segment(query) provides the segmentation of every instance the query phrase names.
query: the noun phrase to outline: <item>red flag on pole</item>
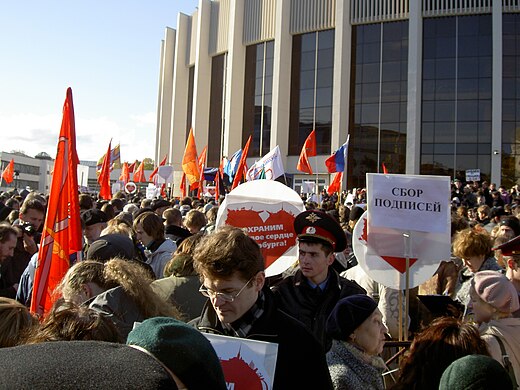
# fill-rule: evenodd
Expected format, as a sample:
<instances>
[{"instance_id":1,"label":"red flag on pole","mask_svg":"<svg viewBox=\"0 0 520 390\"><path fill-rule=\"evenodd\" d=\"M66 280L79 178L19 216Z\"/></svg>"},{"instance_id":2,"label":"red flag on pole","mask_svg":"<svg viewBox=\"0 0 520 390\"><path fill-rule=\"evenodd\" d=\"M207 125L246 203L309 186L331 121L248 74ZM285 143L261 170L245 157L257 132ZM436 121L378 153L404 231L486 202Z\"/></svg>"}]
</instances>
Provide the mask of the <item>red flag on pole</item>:
<instances>
[{"instance_id":1,"label":"red flag on pole","mask_svg":"<svg viewBox=\"0 0 520 390\"><path fill-rule=\"evenodd\" d=\"M98 178L98 182L100 185L100 189L99 196L103 199L110 200L112 196L111 194L110 177L110 168L111 162L110 164L111 146L111 140L110 140L107 153L104 156L100 174Z\"/></svg>"},{"instance_id":2,"label":"red flag on pole","mask_svg":"<svg viewBox=\"0 0 520 390\"><path fill-rule=\"evenodd\" d=\"M130 181L129 168L128 163L126 162L124 162L122 167L121 174L119 178L119 180L123 182L123 184L125 184Z\"/></svg>"},{"instance_id":3,"label":"red flag on pole","mask_svg":"<svg viewBox=\"0 0 520 390\"><path fill-rule=\"evenodd\" d=\"M186 175L187 174L183 173L180 184L180 188L179 186L182 196L182 197L186 197Z\"/></svg>"},{"instance_id":4,"label":"red flag on pole","mask_svg":"<svg viewBox=\"0 0 520 390\"><path fill-rule=\"evenodd\" d=\"M335 192L336 192L340 191L341 187L341 181L343 173L344 172L337 172L334 177L327 190L327 192L330 196L331 195Z\"/></svg>"},{"instance_id":5,"label":"red flag on pole","mask_svg":"<svg viewBox=\"0 0 520 390\"><path fill-rule=\"evenodd\" d=\"M205 146L199 157L198 162L199 170L200 174L199 179L199 184L198 189L197 196L200 200L202 193L203 189L204 173L204 168L206 164L207 154L207 146Z\"/></svg>"},{"instance_id":6,"label":"red flag on pole","mask_svg":"<svg viewBox=\"0 0 520 390\"><path fill-rule=\"evenodd\" d=\"M41 315L48 311L51 307L55 298L51 295L54 290L69 268L71 257L80 260L82 247L82 237L80 219L78 193L77 166L79 162L76 150L75 122L72 96L72 92L69 87L63 109L63 116L49 196L48 207L38 254L38 264L35 271L31 304L31 312Z\"/></svg>"},{"instance_id":7,"label":"red flag on pole","mask_svg":"<svg viewBox=\"0 0 520 390\"><path fill-rule=\"evenodd\" d=\"M135 168L136 170L137 160L135 160L132 164L128 165L128 172L130 173L134 173Z\"/></svg>"},{"instance_id":8,"label":"red flag on pole","mask_svg":"<svg viewBox=\"0 0 520 390\"><path fill-rule=\"evenodd\" d=\"M195 140L193 133L193 129L190 129L190 132L187 141L182 161L182 168L190 184L196 183L199 179L200 173L198 167L198 161Z\"/></svg>"},{"instance_id":9,"label":"red flag on pole","mask_svg":"<svg viewBox=\"0 0 520 390\"><path fill-rule=\"evenodd\" d=\"M388 171L386 167L384 161L382 164L383 173L386 174L388 174Z\"/></svg>"},{"instance_id":10,"label":"red flag on pole","mask_svg":"<svg viewBox=\"0 0 520 390\"><path fill-rule=\"evenodd\" d=\"M224 159L221 159L220 165L215 177L215 200L218 201L220 196L220 191L224 189L220 187L223 185L223 173Z\"/></svg>"},{"instance_id":11,"label":"red flag on pole","mask_svg":"<svg viewBox=\"0 0 520 390\"><path fill-rule=\"evenodd\" d=\"M246 162L248 151L252 137L250 135L243 150L241 157L232 185L232 189L236 188L240 183L241 179L244 174L244 167L246 166Z\"/></svg>"},{"instance_id":12,"label":"red flag on pole","mask_svg":"<svg viewBox=\"0 0 520 390\"><path fill-rule=\"evenodd\" d=\"M2 176L1 176L5 181L8 185L9 184L13 181L14 177L14 159L11 159L10 163L9 163L3 171Z\"/></svg>"},{"instance_id":13,"label":"red flag on pole","mask_svg":"<svg viewBox=\"0 0 520 390\"><path fill-rule=\"evenodd\" d=\"M158 173L158 167L160 166L164 166L166 164L167 160L167 155L165 155L164 159L160 162L159 166L155 167L155 168L152 172L149 177L149 181L152 181L154 176Z\"/></svg>"},{"instance_id":14,"label":"red flag on pole","mask_svg":"<svg viewBox=\"0 0 520 390\"><path fill-rule=\"evenodd\" d=\"M313 173L311 166L309 162L308 157L312 157L317 155L316 144L316 136L315 131L313 129L305 141L301 151L297 165L297 170L311 174Z\"/></svg>"},{"instance_id":15,"label":"red flag on pole","mask_svg":"<svg viewBox=\"0 0 520 390\"><path fill-rule=\"evenodd\" d=\"M146 180L144 172L144 159L140 164L138 168L136 170L134 174L133 181L137 183L138 182L146 182Z\"/></svg>"}]
</instances>

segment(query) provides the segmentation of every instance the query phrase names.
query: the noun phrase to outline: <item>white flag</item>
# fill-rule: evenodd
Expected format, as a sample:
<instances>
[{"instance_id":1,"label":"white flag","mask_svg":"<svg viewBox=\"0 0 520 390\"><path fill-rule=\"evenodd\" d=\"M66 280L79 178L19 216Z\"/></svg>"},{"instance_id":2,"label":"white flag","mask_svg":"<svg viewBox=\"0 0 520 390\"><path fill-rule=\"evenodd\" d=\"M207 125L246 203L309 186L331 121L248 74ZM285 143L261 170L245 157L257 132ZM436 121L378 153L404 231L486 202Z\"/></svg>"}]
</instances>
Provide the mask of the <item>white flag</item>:
<instances>
[{"instance_id":1,"label":"white flag","mask_svg":"<svg viewBox=\"0 0 520 390\"><path fill-rule=\"evenodd\" d=\"M263 178L269 180L274 180L285 173L281 157L279 146L277 146L260 160L253 164L247 172L246 176L246 180L249 181L258 179Z\"/></svg>"}]
</instances>

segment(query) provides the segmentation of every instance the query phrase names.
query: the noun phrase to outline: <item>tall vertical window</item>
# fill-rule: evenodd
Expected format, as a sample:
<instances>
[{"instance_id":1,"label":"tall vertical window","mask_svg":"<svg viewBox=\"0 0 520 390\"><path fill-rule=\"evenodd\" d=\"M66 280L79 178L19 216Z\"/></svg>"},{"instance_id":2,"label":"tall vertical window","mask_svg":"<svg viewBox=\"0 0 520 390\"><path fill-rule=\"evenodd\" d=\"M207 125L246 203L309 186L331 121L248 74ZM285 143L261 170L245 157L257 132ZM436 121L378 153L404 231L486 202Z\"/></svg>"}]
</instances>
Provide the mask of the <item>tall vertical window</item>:
<instances>
[{"instance_id":1,"label":"tall vertical window","mask_svg":"<svg viewBox=\"0 0 520 390\"><path fill-rule=\"evenodd\" d=\"M492 60L491 15L423 19L423 71L422 96L421 170L421 174L447 175L465 180L465 169L480 169L482 180L489 180L491 169L491 130Z\"/></svg>"},{"instance_id":2,"label":"tall vertical window","mask_svg":"<svg viewBox=\"0 0 520 390\"><path fill-rule=\"evenodd\" d=\"M223 113L225 112L224 107L226 61L226 55L222 54L212 58L210 97L210 109L208 135L207 165L211 167L218 167L220 164L222 139L224 124L224 120ZM202 149L204 145L199 146Z\"/></svg>"},{"instance_id":3,"label":"tall vertical window","mask_svg":"<svg viewBox=\"0 0 520 390\"><path fill-rule=\"evenodd\" d=\"M289 155L298 155L307 137L312 130L316 129L317 153L324 155L331 153L332 98L334 51L334 30L326 30L300 35L295 35L293 39L292 58L289 142Z\"/></svg>"},{"instance_id":4,"label":"tall vertical window","mask_svg":"<svg viewBox=\"0 0 520 390\"><path fill-rule=\"evenodd\" d=\"M517 179L520 178L520 66L520 14L503 14L503 75L502 126L502 174L501 183L509 188L517 183Z\"/></svg>"},{"instance_id":5,"label":"tall vertical window","mask_svg":"<svg viewBox=\"0 0 520 390\"><path fill-rule=\"evenodd\" d=\"M365 172L380 172L383 162L390 173L404 173L406 161L407 90L408 46L408 21L353 26L353 42L350 123L350 159L348 181L348 187L365 187Z\"/></svg>"},{"instance_id":6,"label":"tall vertical window","mask_svg":"<svg viewBox=\"0 0 520 390\"><path fill-rule=\"evenodd\" d=\"M269 41L254 45L248 46L246 50L245 84L244 93L243 138L246 141L249 135L253 135L249 151L249 156L254 157L259 157L264 155L269 152L270 148L271 121L272 109L272 86L274 47L274 41Z\"/></svg>"}]
</instances>

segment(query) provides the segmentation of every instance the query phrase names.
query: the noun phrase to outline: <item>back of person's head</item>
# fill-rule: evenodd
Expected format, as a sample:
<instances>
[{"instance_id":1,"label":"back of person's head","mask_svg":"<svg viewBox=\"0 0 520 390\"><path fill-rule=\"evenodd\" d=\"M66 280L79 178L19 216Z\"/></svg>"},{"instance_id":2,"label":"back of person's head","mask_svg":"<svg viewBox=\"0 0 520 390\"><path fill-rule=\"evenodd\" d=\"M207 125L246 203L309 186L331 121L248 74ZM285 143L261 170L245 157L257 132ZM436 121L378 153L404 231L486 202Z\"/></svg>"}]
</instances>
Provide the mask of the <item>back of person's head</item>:
<instances>
[{"instance_id":1,"label":"back of person's head","mask_svg":"<svg viewBox=\"0 0 520 390\"><path fill-rule=\"evenodd\" d=\"M164 226L162 220L162 218L153 212L148 211L139 215L134 219L133 227L135 231L140 224L145 233L150 236L155 240L159 240L164 239Z\"/></svg>"},{"instance_id":2,"label":"back of person's head","mask_svg":"<svg viewBox=\"0 0 520 390\"><path fill-rule=\"evenodd\" d=\"M466 355L476 354L489 355L486 344L481 338L476 327L472 324L466 323L452 317L443 317L436 320L415 337L408 353L401 367L396 389L407 389L411 388L422 389L438 389L440 379L445 369L455 360Z\"/></svg>"},{"instance_id":3,"label":"back of person's head","mask_svg":"<svg viewBox=\"0 0 520 390\"><path fill-rule=\"evenodd\" d=\"M17 229L4 222L3 222L1 223L0 224L0 243L4 243L9 240L12 236L17 236L18 234Z\"/></svg>"},{"instance_id":4,"label":"back of person's head","mask_svg":"<svg viewBox=\"0 0 520 390\"><path fill-rule=\"evenodd\" d=\"M441 390L487 390L492 389L509 390L513 390L513 384L508 373L500 363L491 357L477 354L471 354L456 360L448 366L442 375L438 389Z\"/></svg>"},{"instance_id":5,"label":"back of person's head","mask_svg":"<svg viewBox=\"0 0 520 390\"><path fill-rule=\"evenodd\" d=\"M110 203L114 208L116 212L116 213L122 211L124 206L125 206L125 199L121 198L112 198L114 199L110 200Z\"/></svg>"},{"instance_id":6,"label":"back of person's head","mask_svg":"<svg viewBox=\"0 0 520 390\"><path fill-rule=\"evenodd\" d=\"M101 313L86 306L78 305L70 301L58 300L53 306L39 327L35 328L26 341L27 344L54 341L93 340L122 343L124 341L116 327L108 317Z\"/></svg>"},{"instance_id":7,"label":"back of person's head","mask_svg":"<svg viewBox=\"0 0 520 390\"><path fill-rule=\"evenodd\" d=\"M109 220L113 219L115 216L116 215L115 210L113 205L109 203L105 203L101 208L101 212L102 211L107 215L108 219Z\"/></svg>"},{"instance_id":8,"label":"back of person's head","mask_svg":"<svg viewBox=\"0 0 520 390\"><path fill-rule=\"evenodd\" d=\"M183 205L187 205L191 207L192 203L192 198L190 197L184 197L180 202L181 206Z\"/></svg>"},{"instance_id":9,"label":"back of person's head","mask_svg":"<svg viewBox=\"0 0 520 390\"><path fill-rule=\"evenodd\" d=\"M168 208L163 212L162 217L166 220L165 223L168 227L170 225L181 226L182 222L182 216L181 211L175 208Z\"/></svg>"},{"instance_id":10,"label":"back of person's head","mask_svg":"<svg viewBox=\"0 0 520 390\"><path fill-rule=\"evenodd\" d=\"M110 220L106 227L101 231L101 236L116 234L123 235L127 237L132 238L133 236L133 231L131 226L130 226L126 223L119 222L114 219Z\"/></svg>"},{"instance_id":11,"label":"back of person's head","mask_svg":"<svg viewBox=\"0 0 520 390\"><path fill-rule=\"evenodd\" d=\"M259 245L241 229L229 226L223 226L210 235L204 236L196 248L193 254L195 271L201 276L226 279L237 273L245 280L249 280L259 272L264 270L264 260Z\"/></svg>"},{"instance_id":12,"label":"back of person's head","mask_svg":"<svg viewBox=\"0 0 520 390\"><path fill-rule=\"evenodd\" d=\"M189 231L193 233L195 233L201 230L206 224L206 218L204 214L200 211L193 209L188 212L184 220L184 224Z\"/></svg>"},{"instance_id":13,"label":"back of person's head","mask_svg":"<svg viewBox=\"0 0 520 390\"><path fill-rule=\"evenodd\" d=\"M453 242L453 252L455 256L462 258L468 258L476 256L487 256L491 253L492 241L490 234L485 229L479 228L468 228L462 230L455 234Z\"/></svg>"},{"instance_id":14,"label":"back of person's head","mask_svg":"<svg viewBox=\"0 0 520 390\"><path fill-rule=\"evenodd\" d=\"M133 215L135 211L139 210L139 206L133 203L128 203L130 204L126 204L123 208L123 211L126 212L127 212Z\"/></svg>"},{"instance_id":15,"label":"back of person's head","mask_svg":"<svg viewBox=\"0 0 520 390\"><path fill-rule=\"evenodd\" d=\"M185 239L180 243L172 257L172 259L165 265L164 274L166 278L171 275L178 276L187 276L196 274L193 264L193 253L197 245L204 236L202 233L198 233Z\"/></svg>"},{"instance_id":16,"label":"back of person's head","mask_svg":"<svg viewBox=\"0 0 520 390\"><path fill-rule=\"evenodd\" d=\"M455 213L451 213L451 237L453 237L455 233L456 233L464 229L468 228L468 222L466 219Z\"/></svg>"},{"instance_id":17,"label":"back of person's head","mask_svg":"<svg viewBox=\"0 0 520 390\"><path fill-rule=\"evenodd\" d=\"M218 212L218 207L214 206L207 211L206 211L205 215L207 219L208 223L215 223L216 221L217 216Z\"/></svg>"},{"instance_id":18,"label":"back of person's head","mask_svg":"<svg viewBox=\"0 0 520 390\"><path fill-rule=\"evenodd\" d=\"M27 332L30 332L32 328L36 326L38 322L36 318L32 316L27 307L13 299L4 297L0 297L0 348L11 347L22 343Z\"/></svg>"},{"instance_id":19,"label":"back of person's head","mask_svg":"<svg viewBox=\"0 0 520 390\"><path fill-rule=\"evenodd\" d=\"M79 197L79 206L81 211L88 210L94 208L94 202L91 196L87 194L80 194Z\"/></svg>"}]
</instances>

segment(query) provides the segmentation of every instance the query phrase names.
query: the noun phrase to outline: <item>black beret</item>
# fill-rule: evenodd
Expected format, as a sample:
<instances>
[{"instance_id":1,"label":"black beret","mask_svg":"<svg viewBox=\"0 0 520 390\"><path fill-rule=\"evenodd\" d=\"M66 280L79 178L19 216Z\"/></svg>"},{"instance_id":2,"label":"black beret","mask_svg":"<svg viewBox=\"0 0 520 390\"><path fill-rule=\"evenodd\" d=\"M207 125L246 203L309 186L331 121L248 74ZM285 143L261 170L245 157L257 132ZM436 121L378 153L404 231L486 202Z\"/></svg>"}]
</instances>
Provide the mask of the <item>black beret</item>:
<instances>
[{"instance_id":1,"label":"black beret","mask_svg":"<svg viewBox=\"0 0 520 390\"><path fill-rule=\"evenodd\" d=\"M100 237L90 245L86 255L86 259L93 260L97 260L103 262L105 262L115 257L129 260L133 260L135 257L135 253L133 241L127 236L120 234L109 234Z\"/></svg>"},{"instance_id":2,"label":"black beret","mask_svg":"<svg viewBox=\"0 0 520 390\"><path fill-rule=\"evenodd\" d=\"M108 218L106 214L102 211L98 209L88 209L90 210L83 211L81 214L81 218L86 226L90 226L99 223L104 223L108 222Z\"/></svg>"},{"instance_id":3,"label":"black beret","mask_svg":"<svg viewBox=\"0 0 520 390\"><path fill-rule=\"evenodd\" d=\"M349 337L377 308L377 303L369 296L361 294L356 294L340 299L336 304L327 320L326 327L327 334L332 338L338 340L347 341Z\"/></svg>"},{"instance_id":4,"label":"black beret","mask_svg":"<svg viewBox=\"0 0 520 390\"><path fill-rule=\"evenodd\" d=\"M355 206L351 209L349 216L349 220L351 221L355 221L360 219L364 212L364 211L361 207Z\"/></svg>"},{"instance_id":5,"label":"black beret","mask_svg":"<svg viewBox=\"0 0 520 390\"><path fill-rule=\"evenodd\" d=\"M294 228L300 242L321 242L332 246L334 252L342 252L346 247L346 237L345 233L337 221L329 215L323 212L315 210L308 210L297 215L294 221Z\"/></svg>"},{"instance_id":6,"label":"black beret","mask_svg":"<svg viewBox=\"0 0 520 390\"><path fill-rule=\"evenodd\" d=\"M157 199L151 202L151 209L154 211L162 207L171 207L171 204L167 201L163 199Z\"/></svg>"}]
</instances>

